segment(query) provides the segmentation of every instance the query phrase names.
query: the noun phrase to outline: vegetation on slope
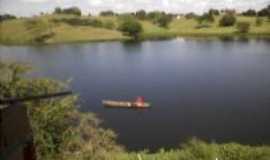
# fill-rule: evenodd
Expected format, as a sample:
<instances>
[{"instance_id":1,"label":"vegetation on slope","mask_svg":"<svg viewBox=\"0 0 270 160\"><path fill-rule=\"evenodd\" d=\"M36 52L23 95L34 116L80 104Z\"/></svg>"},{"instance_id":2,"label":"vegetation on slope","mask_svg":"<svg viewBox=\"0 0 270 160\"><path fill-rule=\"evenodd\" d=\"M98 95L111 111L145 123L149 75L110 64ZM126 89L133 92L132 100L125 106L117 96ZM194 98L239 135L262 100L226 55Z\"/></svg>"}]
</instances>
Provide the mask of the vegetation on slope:
<instances>
[{"instance_id":1,"label":"vegetation on slope","mask_svg":"<svg viewBox=\"0 0 270 160\"><path fill-rule=\"evenodd\" d=\"M270 8L269 6L257 13L255 10L249 10L240 14L236 14L234 10L220 11L212 9L202 15L202 16L191 13L184 15L175 15L163 12L155 11L148 13L142 10L134 13L118 14L111 11L105 11L100 14L100 16L81 16L81 11L76 7L67 8L67 9L56 8L53 14L43 14L39 16L27 18L17 18L11 15L3 15L0 21L0 43L7 44L43 44L60 43L73 42L96 41L119 40L128 40L132 38L141 39L150 39L169 38L179 36L199 36L203 37L210 36L259 36L270 37ZM131 22L135 22L137 23L132 23L134 27L127 27L130 31L124 30L122 26ZM124 23L122 17L128 17Z\"/></svg>"}]
</instances>

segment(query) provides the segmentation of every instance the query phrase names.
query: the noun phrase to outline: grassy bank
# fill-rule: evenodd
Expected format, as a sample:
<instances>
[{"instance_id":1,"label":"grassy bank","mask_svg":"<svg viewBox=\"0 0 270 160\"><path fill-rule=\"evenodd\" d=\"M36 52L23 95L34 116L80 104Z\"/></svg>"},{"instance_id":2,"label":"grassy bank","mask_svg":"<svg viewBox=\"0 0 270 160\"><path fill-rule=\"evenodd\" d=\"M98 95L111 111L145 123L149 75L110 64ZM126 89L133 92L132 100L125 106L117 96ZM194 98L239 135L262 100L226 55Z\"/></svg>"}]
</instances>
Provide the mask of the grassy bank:
<instances>
[{"instance_id":1,"label":"grassy bank","mask_svg":"<svg viewBox=\"0 0 270 160\"><path fill-rule=\"evenodd\" d=\"M117 40L121 41L130 39L130 37L125 36L119 31L117 29L119 22L118 17L79 17L71 15L47 15L45 16L41 16L30 18L24 18L5 21L1 23L0 28L1 35L0 36L0 43L5 44L32 44L36 43L49 44L61 43L78 42L101 41L113 41ZM143 27L143 31L140 35L140 39L144 40L147 39L160 39L178 37L208 37L231 36L242 36L242 35L237 34L237 30L235 26L229 27L220 27L218 23L220 16L215 17L215 22L210 24L205 28L197 29L198 23L195 19L188 19L184 18L178 19L173 19L167 28L158 27L150 21L140 21ZM243 21L251 23L250 30L245 36L260 37L270 37L270 23L267 18L263 18L261 26L256 25L256 17L246 17L238 16L236 21ZM95 19L105 24L105 27L90 25L72 25L66 22L76 19L79 19L87 21ZM106 26L109 22L111 26Z\"/></svg>"}]
</instances>

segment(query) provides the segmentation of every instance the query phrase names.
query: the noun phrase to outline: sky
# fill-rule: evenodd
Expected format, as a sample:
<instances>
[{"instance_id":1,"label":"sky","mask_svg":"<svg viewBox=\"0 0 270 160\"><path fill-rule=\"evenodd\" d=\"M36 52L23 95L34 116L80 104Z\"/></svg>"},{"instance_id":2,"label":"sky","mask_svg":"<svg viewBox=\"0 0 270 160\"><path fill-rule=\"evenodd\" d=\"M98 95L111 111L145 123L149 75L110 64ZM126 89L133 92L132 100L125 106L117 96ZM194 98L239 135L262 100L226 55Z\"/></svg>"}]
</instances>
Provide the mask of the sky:
<instances>
[{"instance_id":1,"label":"sky","mask_svg":"<svg viewBox=\"0 0 270 160\"><path fill-rule=\"evenodd\" d=\"M74 6L80 7L84 15L89 13L96 14L105 10L112 10L118 12L126 12L135 11L140 9L144 9L148 11L155 10L161 10L174 13L184 13L191 12L202 13L212 8L222 9L227 8L233 8L242 11L251 8L260 9L270 4L270 0L0 0L0 13L7 13L14 14L18 16L30 16L39 14L41 12L52 12L55 7L59 6L62 8Z\"/></svg>"}]
</instances>

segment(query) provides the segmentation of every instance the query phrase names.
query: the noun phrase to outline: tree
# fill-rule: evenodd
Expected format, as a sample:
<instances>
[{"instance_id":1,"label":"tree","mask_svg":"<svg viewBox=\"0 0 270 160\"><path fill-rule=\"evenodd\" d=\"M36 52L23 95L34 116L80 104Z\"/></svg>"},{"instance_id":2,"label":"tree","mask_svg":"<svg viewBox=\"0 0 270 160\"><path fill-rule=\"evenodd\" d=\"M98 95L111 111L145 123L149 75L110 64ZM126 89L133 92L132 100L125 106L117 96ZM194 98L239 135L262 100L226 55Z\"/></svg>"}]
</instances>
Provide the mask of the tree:
<instances>
[{"instance_id":1,"label":"tree","mask_svg":"<svg viewBox=\"0 0 270 160\"><path fill-rule=\"evenodd\" d=\"M142 20L146 19L146 12L144 10L140 10L136 12L135 15L137 18Z\"/></svg>"},{"instance_id":2,"label":"tree","mask_svg":"<svg viewBox=\"0 0 270 160\"><path fill-rule=\"evenodd\" d=\"M237 29L239 33L248 33L250 28L250 23L248 22L238 22L237 25Z\"/></svg>"},{"instance_id":3,"label":"tree","mask_svg":"<svg viewBox=\"0 0 270 160\"><path fill-rule=\"evenodd\" d=\"M201 16L198 16L197 19L198 23L201 24L204 22L209 23L213 23L215 20L214 16L212 16L214 15L209 13L205 13Z\"/></svg>"},{"instance_id":4,"label":"tree","mask_svg":"<svg viewBox=\"0 0 270 160\"><path fill-rule=\"evenodd\" d=\"M220 13L219 10L215 9L210 9L208 13L208 14L217 16L221 14Z\"/></svg>"},{"instance_id":5,"label":"tree","mask_svg":"<svg viewBox=\"0 0 270 160\"><path fill-rule=\"evenodd\" d=\"M264 17L268 16L269 18L270 14L270 5L266 6L268 7L262 9L259 11L258 12L258 16Z\"/></svg>"},{"instance_id":6,"label":"tree","mask_svg":"<svg viewBox=\"0 0 270 160\"><path fill-rule=\"evenodd\" d=\"M255 10L251 9L248 10L242 13L243 16L256 16L257 14L257 12Z\"/></svg>"},{"instance_id":7,"label":"tree","mask_svg":"<svg viewBox=\"0 0 270 160\"><path fill-rule=\"evenodd\" d=\"M100 12L100 16L114 16L115 15L113 11L109 10L108 11L104 11Z\"/></svg>"},{"instance_id":8,"label":"tree","mask_svg":"<svg viewBox=\"0 0 270 160\"><path fill-rule=\"evenodd\" d=\"M156 24L158 24L158 26L162 27L167 28L172 19L169 15L163 14L162 14L158 17L157 18L155 21Z\"/></svg>"},{"instance_id":9,"label":"tree","mask_svg":"<svg viewBox=\"0 0 270 160\"><path fill-rule=\"evenodd\" d=\"M226 14L220 19L219 24L220 26L227 27L232 26L236 23L237 19L236 18L233 14L228 13Z\"/></svg>"},{"instance_id":10,"label":"tree","mask_svg":"<svg viewBox=\"0 0 270 160\"><path fill-rule=\"evenodd\" d=\"M54 14L61 14L62 13L62 9L60 7L56 7L54 11Z\"/></svg>"},{"instance_id":11,"label":"tree","mask_svg":"<svg viewBox=\"0 0 270 160\"><path fill-rule=\"evenodd\" d=\"M147 18L153 22L153 23L158 25L160 27L164 27L164 28L168 27L168 25L172 20L172 15L168 14L167 14L164 12L157 11L153 11L153 12L148 13Z\"/></svg>"},{"instance_id":12,"label":"tree","mask_svg":"<svg viewBox=\"0 0 270 160\"><path fill-rule=\"evenodd\" d=\"M81 12L80 8L76 7L69 7L71 8L66 8L61 11L61 13L66 14L71 14L79 16L81 16L82 13Z\"/></svg>"},{"instance_id":13,"label":"tree","mask_svg":"<svg viewBox=\"0 0 270 160\"><path fill-rule=\"evenodd\" d=\"M194 13L192 11L191 13L187 13L185 16L186 19L191 19L199 17Z\"/></svg>"},{"instance_id":14,"label":"tree","mask_svg":"<svg viewBox=\"0 0 270 160\"><path fill-rule=\"evenodd\" d=\"M3 14L5 15L0 15L0 22L8 20L16 19L16 16L8 14Z\"/></svg>"},{"instance_id":15,"label":"tree","mask_svg":"<svg viewBox=\"0 0 270 160\"><path fill-rule=\"evenodd\" d=\"M138 39L139 35L143 30L142 26L139 21L134 18L135 17L129 16L126 16L122 17L119 28L120 32L121 30L124 34L128 34L127 35L132 37L136 40Z\"/></svg>"}]
</instances>

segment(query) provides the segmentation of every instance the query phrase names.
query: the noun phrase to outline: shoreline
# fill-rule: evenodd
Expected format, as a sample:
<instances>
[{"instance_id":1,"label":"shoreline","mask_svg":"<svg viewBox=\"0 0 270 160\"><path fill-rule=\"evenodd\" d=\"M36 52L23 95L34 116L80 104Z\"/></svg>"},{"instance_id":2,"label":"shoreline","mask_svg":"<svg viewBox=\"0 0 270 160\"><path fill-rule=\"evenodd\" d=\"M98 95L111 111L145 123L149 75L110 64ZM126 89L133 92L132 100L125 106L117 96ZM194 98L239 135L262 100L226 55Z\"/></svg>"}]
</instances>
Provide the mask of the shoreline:
<instances>
[{"instance_id":1,"label":"shoreline","mask_svg":"<svg viewBox=\"0 0 270 160\"><path fill-rule=\"evenodd\" d=\"M185 33L177 34L173 33L165 34L151 34L147 33L142 35L139 39L139 40L135 41L129 38L123 38L103 39L99 39L83 40L65 41L59 42L55 42L49 43L51 42L39 43L28 42L18 43L9 43L1 42L0 40L0 45L5 46L45 46L50 45L71 44L77 44L90 43L111 42L136 42L153 41L166 40L170 40L179 38L188 39L209 39L214 40L212 39L219 40L239 40L244 39L242 40L251 39L265 39L270 40L270 33L268 34L258 34L254 33L242 34L238 34L232 33L228 34L202 33Z\"/></svg>"}]
</instances>

